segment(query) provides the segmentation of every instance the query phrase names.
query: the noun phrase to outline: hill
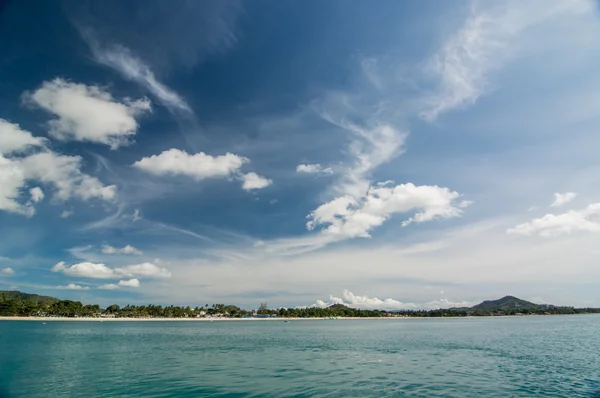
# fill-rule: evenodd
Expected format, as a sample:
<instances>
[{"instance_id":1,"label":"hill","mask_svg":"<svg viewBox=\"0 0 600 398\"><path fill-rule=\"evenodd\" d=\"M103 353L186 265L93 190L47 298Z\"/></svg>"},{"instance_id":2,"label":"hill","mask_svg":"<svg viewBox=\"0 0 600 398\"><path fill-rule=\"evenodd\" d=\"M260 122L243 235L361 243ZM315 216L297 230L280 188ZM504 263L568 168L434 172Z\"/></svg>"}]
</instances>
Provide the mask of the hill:
<instances>
[{"instance_id":1,"label":"hill","mask_svg":"<svg viewBox=\"0 0 600 398\"><path fill-rule=\"evenodd\" d=\"M9 299L19 299L25 302L30 301L37 302L43 304L51 304L55 302L59 301L59 299L53 297L34 294L30 294L17 291L0 291L0 296L4 296Z\"/></svg>"},{"instance_id":2,"label":"hill","mask_svg":"<svg viewBox=\"0 0 600 398\"><path fill-rule=\"evenodd\" d=\"M328 308L336 310L342 310L349 309L349 307L345 305L341 304L334 304L328 307Z\"/></svg>"},{"instance_id":3,"label":"hill","mask_svg":"<svg viewBox=\"0 0 600 398\"><path fill-rule=\"evenodd\" d=\"M472 310L497 311L502 310L513 309L538 309L543 307L543 306L530 302L517 298L513 296L506 296L497 300L488 300L481 303L470 308Z\"/></svg>"}]
</instances>

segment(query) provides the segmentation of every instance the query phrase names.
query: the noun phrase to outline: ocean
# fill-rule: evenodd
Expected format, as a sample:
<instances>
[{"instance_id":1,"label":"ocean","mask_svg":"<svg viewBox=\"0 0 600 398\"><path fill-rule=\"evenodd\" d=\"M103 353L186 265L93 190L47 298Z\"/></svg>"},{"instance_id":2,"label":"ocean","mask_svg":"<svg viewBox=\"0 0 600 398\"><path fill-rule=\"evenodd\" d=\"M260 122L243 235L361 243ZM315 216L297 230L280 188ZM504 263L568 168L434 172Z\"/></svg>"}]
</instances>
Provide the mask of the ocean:
<instances>
[{"instance_id":1,"label":"ocean","mask_svg":"<svg viewBox=\"0 0 600 398\"><path fill-rule=\"evenodd\" d=\"M593 397L600 398L600 315L447 319L317 320L216 322L70 322L0 321L0 392L5 397Z\"/></svg>"}]
</instances>

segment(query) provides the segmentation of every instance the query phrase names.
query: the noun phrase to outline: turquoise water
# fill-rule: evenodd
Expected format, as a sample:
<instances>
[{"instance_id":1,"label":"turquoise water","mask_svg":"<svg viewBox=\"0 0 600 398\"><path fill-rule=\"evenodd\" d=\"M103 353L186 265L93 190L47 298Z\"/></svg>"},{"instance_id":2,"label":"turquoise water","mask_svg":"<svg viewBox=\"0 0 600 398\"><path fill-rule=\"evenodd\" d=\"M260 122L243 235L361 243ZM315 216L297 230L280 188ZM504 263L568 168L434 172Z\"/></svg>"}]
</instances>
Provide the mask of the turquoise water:
<instances>
[{"instance_id":1,"label":"turquoise water","mask_svg":"<svg viewBox=\"0 0 600 398\"><path fill-rule=\"evenodd\" d=\"M7 397L391 397L600 397L600 316L556 316L552 317L527 317L459 319L335 320L244 322L58 322L0 321L0 383Z\"/></svg>"}]
</instances>

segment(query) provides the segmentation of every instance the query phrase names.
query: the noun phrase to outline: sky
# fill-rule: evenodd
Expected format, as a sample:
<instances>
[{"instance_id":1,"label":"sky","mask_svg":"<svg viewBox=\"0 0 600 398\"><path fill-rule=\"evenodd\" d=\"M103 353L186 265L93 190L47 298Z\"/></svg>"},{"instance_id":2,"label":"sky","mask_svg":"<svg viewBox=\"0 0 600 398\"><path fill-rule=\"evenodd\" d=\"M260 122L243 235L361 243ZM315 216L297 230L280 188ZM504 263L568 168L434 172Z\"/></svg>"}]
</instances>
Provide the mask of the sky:
<instances>
[{"instance_id":1,"label":"sky","mask_svg":"<svg viewBox=\"0 0 600 398\"><path fill-rule=\"evenodd\" d=\"M200 305L225 302L250 309L265 301L270 307L321 306L342 303L356 308L393 309L428 309L470 305L509 294L538 303L600 307L600 68L600 15L597 2L576 0L474 1L372 1L221 1L137 2L76 0L37 2L25 0L0 3L0 287L92 303Z\"/></svg>"}]
</instances>

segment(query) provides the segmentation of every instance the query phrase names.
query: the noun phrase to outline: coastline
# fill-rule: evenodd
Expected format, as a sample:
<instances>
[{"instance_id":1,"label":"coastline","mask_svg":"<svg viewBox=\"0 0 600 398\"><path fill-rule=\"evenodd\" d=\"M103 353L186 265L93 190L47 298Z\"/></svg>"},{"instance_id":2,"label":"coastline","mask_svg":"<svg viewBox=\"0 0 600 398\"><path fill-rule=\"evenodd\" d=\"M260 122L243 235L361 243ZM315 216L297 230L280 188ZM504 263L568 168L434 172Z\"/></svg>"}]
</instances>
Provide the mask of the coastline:
<instances>
[{"instance_id":1,"label":"coastline","mask_svg":"<svg viewBox=\"0 0 600 398\"><path fill-rule=\"evenodd\" d=\"M213 322L235 322L258 321L306 321L329 320L371 320L394 319L413 319L410 317L339 317L334 319L328 318L320 318L316 317L312 318L228 318L129 318L125 317L121 318L87 318L81 317L77 318L71 317L30 317L8 316L0 316L0 321L29 321L52 322Z\"/></svg>"},{"instance_id":2,"label":"coastline","mask_svg":"<svg viewBox=\"0 0 600 398\"><path fill-rule=\"evenodd\" d=\"M125 317L119 318L96 318L74 317L31 317L9 316L0 316L0 321L24 321L31 322L35 321L44 322L125 322L228 322L277 321L284 321L288 322L295 321L315 321L338 320L395 320L418 319L462 319L466 320L494 318L512 318L560 316L595 315L597 314L553 314L545 315L530 314L526 315L471 316L439 317L409 317L405 316L393 317L339 317L335 318L321 317L293 318L288 317L268 318L129 318Z\"/></svg>"}]
</instances>

